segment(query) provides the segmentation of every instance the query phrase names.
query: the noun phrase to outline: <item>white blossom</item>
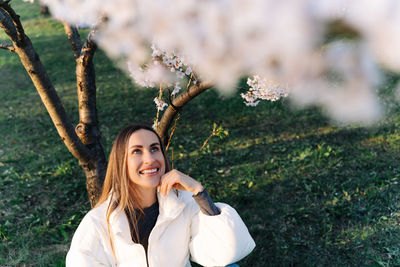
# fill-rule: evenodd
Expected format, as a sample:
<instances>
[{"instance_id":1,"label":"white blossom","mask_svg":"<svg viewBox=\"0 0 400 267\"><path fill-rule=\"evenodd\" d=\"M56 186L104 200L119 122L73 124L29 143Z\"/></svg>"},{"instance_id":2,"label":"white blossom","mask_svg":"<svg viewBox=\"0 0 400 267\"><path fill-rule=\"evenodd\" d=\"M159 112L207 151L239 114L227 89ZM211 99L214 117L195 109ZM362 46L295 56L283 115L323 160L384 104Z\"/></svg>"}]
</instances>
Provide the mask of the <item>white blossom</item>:
<instances>
[{"instance_id":1,"label":"white blossom","mask_svg":"<svg viewBox=\"0 0 400 267\"><path fill-rule=\"evenodd\" d=\"M381 108L375 93L374 85L379 84L381 79L375 63L367 51L366 45L339 41L326 46L320 53L309 59L310 63L319 66L313 72L309 72L312 77L307 79L307 77L291 89L291 96L295 103L302 106L316 103L322 106L328 115L334 120L341 123L356 123L360 122L369 123L377 122L380 118L381 114Z\"/></svg>"},{"instance_id":2,"label":"white blossom","mask_svg":"<svg viewBox=\"0 0 400 267\"><path fill-rule=\"evenodd\" d=\"M185 74L188 76L192 74L192 69L190 66L186 68Z\"/></svg>"},{"instance_id":3,"label":"white blossom","mask_svg":"<svg viewBox=\"0 0 400 267\"><path fill-rule=\"evenodd\" d=\"M236 0L115 0L111 1L91 0L41 0L48 5L55 16L75 24L83 23L90 25L102 21L98 26L97 43L112 57L122 58L131 63L132 75L140 85L152 87L158 83L171 84L192 74L194 68L200 79L214 82L219 90L226 93L233 92L237 81L242 77L254 74L291 88L291 98L296 104L320 104L335 120L354 121L375 121L379 117L380 107L374 92L379 80L381 66L396 72L400 70L400 2L396 0L251 0L244 1ZM347 40L342 48L326 39L327 33L333 21L339 21L353 29L357 37L348 41L361 50L348 48ZM257 89L253 93L268 99L268 91ZM268 85L269 90L279 90L271 95L278 97L280 86ZM335 73L339 73L340 82L332 82ZM154 61L159 61L166 70L161 71ZM262 98L257 96L251 104ZM164 74L167 81L162 82ZM338 57L346 61L339 62ZM152 51L149 44L154 44Z\"/></svg>"},{"instance_id":4,"label":"white blossom","mask_svg":"<svg viewBox=\"0 0 400 267\"><path fill-rule=\"evenodd\" d=\"M136 65L132 62L128 62L128 69L131 75L135 82L141 86L146 87L157 87L161 84L169 84L174 81L174 77L170 75L168 71L161 65L154 61L152 64L148 65L144 68Z\"/></svg>"},{"instance_id":5,"label":"white blossom","mask_svg":"<svg viewBox=\"0 0 400 267\"><path fill-rule=\"evenodd\" d=\"M252 98L249 102L247 99L248 98L244 98L248 101L246 102L245 103L246 106L254 107L258 105L260 101L259 100L257 101L252 100Z\"/></svg>"},{"instance_id":6,"label":"white blossom","mask_svg":"<svg viewBox=\"0 0 400 267\"><path fill-rule=\"evenodd\" d=\"M167 108L168 104L161 99L157 97L153 100L155 103L158 111L163 111L166 106Z\"/></svg>"},{"instance_id":7,"label":"white blossom","mask_svg":"<svg viewBox=\"0 0 400 267\"><path fill-rule=\"evenodd\" d=\"M283 97L288 97L288 89L273 82L266 79L262 79L257 75L252 78L248 78L247 83L250 87L247 93L242 93L241 96L246 100L245 104L248 106L255 106L259 103L258 99L265 100L276 101Z\"/></svg>"},{"instance_id":8,"label":"white blossom","mask_svg":"<svg viewBox=\"0 0 400 267\"><path fill-rule=\"evenodd\" d=\"M183 72L181 71L183 70L178 70L176 73L176 77L179 79L183 79L185 77L185 73Z\"/></svg>"},{"instance_id":9,"label":"white blossom","mask_svg":"<svg viewBox=\"0 0 400 267\"><path fill-rule=\"evenodd\" d=\"M191 68L184 65L184 61L183 58L178 56L174 53L167 53L159 49L156 45L152 44L151 48L152 50L152 59L150 63L141 66L137 65L133 62L129 61L127 65L128 65L128 70L133 80L139 85L145 87L158 87L160 84L170 86L174 85L174 91L176 95L180 88L176 90L177 85L186 75L183 69L184 68L192 72ZM173 72L176 75L172 75Z\"/></svg>"},{"instance_id":10,"label":"white blossom","mask_svg":"<svg viewBox=\"0 0 400 267\"><path fill-rule=\"evenodd\" d=\"M179 82L176 82L174 86L174 89L171 93L171 95L175 95L178 94L181 88Z\"/></svg>"}]
</instances>

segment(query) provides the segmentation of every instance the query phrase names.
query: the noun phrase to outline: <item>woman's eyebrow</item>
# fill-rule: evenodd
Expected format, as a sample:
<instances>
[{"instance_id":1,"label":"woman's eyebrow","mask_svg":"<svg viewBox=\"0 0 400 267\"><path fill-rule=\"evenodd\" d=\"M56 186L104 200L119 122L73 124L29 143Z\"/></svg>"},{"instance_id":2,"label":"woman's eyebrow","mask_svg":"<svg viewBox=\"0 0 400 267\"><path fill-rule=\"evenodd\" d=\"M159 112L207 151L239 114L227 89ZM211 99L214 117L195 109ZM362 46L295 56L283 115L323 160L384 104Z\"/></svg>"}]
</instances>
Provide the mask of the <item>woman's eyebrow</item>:
<instances>
[{"instance_id":1,"label":"woman's eyebrow","mask_svg":"<svg viewBox=\"0 0 400 267\"><path fill-rule=\"evenodd\" d=\"M129 147L129 149L136 148L143 148L143 146L141 145L131 145L133 146ZM160 145L157 141L157 143L152 143L149 147L157 146L161 146Z\"/></svg>"},{"instance_id":2,"label":"woman's eyebrow","mask_svg":"<svg viewBox=\"0 0 400 267\"><path fill-rule=\"evenodd\" d=\"M136 148L143 148L143 146L141 145L131 145L133 146L129 147L129 149Z\"/></svg>"},{"instance_id":3,"label":"woman's eyebrow","mask_svg":"<svg viewBox=\"0 0 400 267\"><path fill-rule=\"evenodd\" d=\"M155 146L159 146L161 145L157 142L158 143L154 143L150 145L150 147Z\"/></svg>"}]
</instances>

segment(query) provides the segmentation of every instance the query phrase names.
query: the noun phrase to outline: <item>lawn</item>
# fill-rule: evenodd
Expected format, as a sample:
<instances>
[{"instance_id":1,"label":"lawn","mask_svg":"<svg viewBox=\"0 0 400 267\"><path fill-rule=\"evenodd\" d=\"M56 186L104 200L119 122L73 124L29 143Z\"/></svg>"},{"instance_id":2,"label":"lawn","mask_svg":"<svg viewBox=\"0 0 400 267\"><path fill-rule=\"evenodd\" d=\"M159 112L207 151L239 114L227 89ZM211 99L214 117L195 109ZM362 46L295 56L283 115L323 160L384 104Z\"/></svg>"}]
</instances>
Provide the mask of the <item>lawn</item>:
<instances>
[{"instance_id":1,"label":"lawn","mask_svg":"<svg viewBox=\"0 0 400 267\"><path fill-rule=\"evenodd\" d=\"M261 103L256 107L246 107L238 92L233 97L223 97L212 89L201 95L183 109L169 152L175 168L186 172L193 167L191 175L203 183L214 200L228 203L237 209L248 227L257 245L253 253L239 262L240 266L400 266L400 260L400 167L398 163L400 159L400 111L398 103L393 102L393 85L397 77L388 74L386 85L379 89L379 95L387 107L387 116L378 125L367 127L337 127L315 107L301 110L294 109L288 100ZM0 50L0 253L0 266L65 266L65 257L74 231L90 207L85 188L85 177L77 162L62 143L39 97L16 55L4 50ZM138 122L151 123L156 113L153 99L157 94L157 90L146 90L136 87L127 75L115 67L101 50L95 54L99 118L103 146L108 154L117 132L127 124ZM61 24L51 18L40 16L38 6L13 0L11 5L20 13L23 24L51 78L72 122L76 125L78 118L73 55ZM201 154L198 150L211 132L214 122L228 131L229 135L222 139L213 137ZM0 32L0 41L5 42L5 35Z\"/></svg>"}]
</instances>

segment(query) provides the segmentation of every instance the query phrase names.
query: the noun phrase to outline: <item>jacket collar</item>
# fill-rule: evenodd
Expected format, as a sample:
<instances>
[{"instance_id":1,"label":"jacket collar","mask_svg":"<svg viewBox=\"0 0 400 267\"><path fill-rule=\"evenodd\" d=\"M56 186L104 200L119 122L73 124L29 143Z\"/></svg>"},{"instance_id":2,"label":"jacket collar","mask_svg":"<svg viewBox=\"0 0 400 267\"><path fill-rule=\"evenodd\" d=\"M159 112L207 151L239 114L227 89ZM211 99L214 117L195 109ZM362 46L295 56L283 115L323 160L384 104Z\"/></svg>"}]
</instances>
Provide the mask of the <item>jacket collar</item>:
<instances>
[{"instance_id":1,"label":"jacket collar","mask_svg":"<svg viewBox=\"0 0 400 267\"><path fill-rule=\"evenodd\" d=\"M180 199L181 194L177 195L175 189L172 189L169 194L164 197L157 191L157 196L159 204L159 217L157 220L157 224L159 223L158 221L167 221L172 220L179 216L185 207L185 203ZM114 234L123 233L130 233L129 223L124 211L117 208L118 209L114 210L110 216L110 226ZM111 199L111 194L108 201L106 201L107 205Z\"/></svg>"}]
</instances>

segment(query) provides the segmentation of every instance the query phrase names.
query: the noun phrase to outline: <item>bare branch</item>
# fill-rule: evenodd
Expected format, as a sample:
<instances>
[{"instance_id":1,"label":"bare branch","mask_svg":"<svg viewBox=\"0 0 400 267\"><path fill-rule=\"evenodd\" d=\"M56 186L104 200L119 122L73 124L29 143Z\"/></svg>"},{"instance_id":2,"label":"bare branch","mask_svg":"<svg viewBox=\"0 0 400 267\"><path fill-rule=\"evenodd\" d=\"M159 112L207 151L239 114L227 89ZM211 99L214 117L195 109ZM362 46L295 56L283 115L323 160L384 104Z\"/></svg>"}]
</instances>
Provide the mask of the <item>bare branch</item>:
<instances>
[{"instance_id":1,"label":"bare branch","mask_svg":"<svg viewBox=\"0 0 400 267\"><path fill-rule=\"evenodd\" d=\"M163 115L159 123L157 128L157 132L160 136L165 144L168 139L167 133L170 126L175 116L182 107L189 102L198 95L214 86L211 82L201 82L200 84L193 85L177 97L166 110Z\"/></svg>"},{"instance_id":2,"label":"bare branch","mask_svg":"<svg viewBox=\"0 0 400 267\"><path fill-rule=\"evenodd\" d=\"M89 33L84 44L82 48L81 54L90 55L92 58L97 48L97 46L94 40L95 32L96 34L96 29L92 29Z\"/></svg>"},{"instance_id":3,"label":"bare branch","mask_svg":"<svg viewBox=\"0 0 400 267\"><path fill-rule=\"evenodd\" d=\"M80 124L86 125L82 128L85 131L78 131L79 129L77 126L77 132L84 134L81 138L85 144L90 144L95 142L99 135L98 128L96 102L96 94L95 71L93 60L94 54L97 47L92 38L94 31L91 31L88 36L86 41L81 50L78 58L77 59L76 73L77 81L77 89L79 105L79 116ZM85 128L94 126L93 130L87 131Z\"/></svg>"},{"instance_id":4,"label":"bare branch","mask_svg":"<svg viewBox=\"0 0 400 267\"><path fill-rule=\"evenodd\" d=\"M94 160L95 168L83 166L86 176L86 182L90 200L92 207L96 204L100 194L102 185L106 171L106 158L100 140L100 132L98 122L96 103L96 94L95 71L93 60L94 54L97 47L93 39L95 31L93 29L89 34L86 41L82 47L78 58L76 58L77 65L76 66L77 90L79 106L79 123L75 129L80 139L91 151L96 156Z\"/></svg>"},{"instance_id":5,"label":"bare branch","mask_svg":"<svg viewBox=\"0 0 400 267\"><path fill-rule=\"evenodd\" d=\"M0 49L4 49L9 51L15 53L15 49L13 45L9 45L0 43Z\"/></svg>"},{"instance_id":6,"label":"bare branch","mask_svg":"<svg viewBox=\"0 0 400 267\"><path fill-rule=\"evenodd\" d=\"M12 41L16 42L18 38L18 35L15 27L11 18L7 12L3 10L3 9L0 4L0 26L9 37Z\"/></svg>"},{"instance_id":7,"label":"bare branch","mask_svg":"<svg viewBox=\"0 0 400 267\"><path fill-rule=\"evenodd\" d=\"M64 142L68 149L82 164L91 160L92 156L90 152L83 144L75 132L75 130L67 115L55 89L50 80L46 71L32 45L28 37L26 37L26 44L24 48L16 47L16 53L20 56L21 61L34 84L42 101L46 108L63 142Z\"/></svg>"},{"instance_id":8,"label":"bare branch","mask_svg":"<svg viewBox=\"0 0 400 267\"><path fill-rule=\"evenodd\" d=\"M74 54L74 58L77 59L80 55L82 47L82 44L79 33L76 27L72 26L69 24L65 22L61 23L63 24L65 32L70 43Z\"/></svg>"},{"instance_id":9,"label":"bare branch","mask_svg":"<svg viewBox=\"0 0 400 267\"><path fill-rule=\"evenodd\" d=\"M23 27L20 20L20 16L16 14L9 4L9 1L6 1L0 0L0 8L8 14L8 15L11 19L14 25L16 33L16 40L13 39L13 42L16 42L17 46L23 46L25 42L25 35ZM2 20L1 17L0 20Z\"/></svg>"}]
</instances>

